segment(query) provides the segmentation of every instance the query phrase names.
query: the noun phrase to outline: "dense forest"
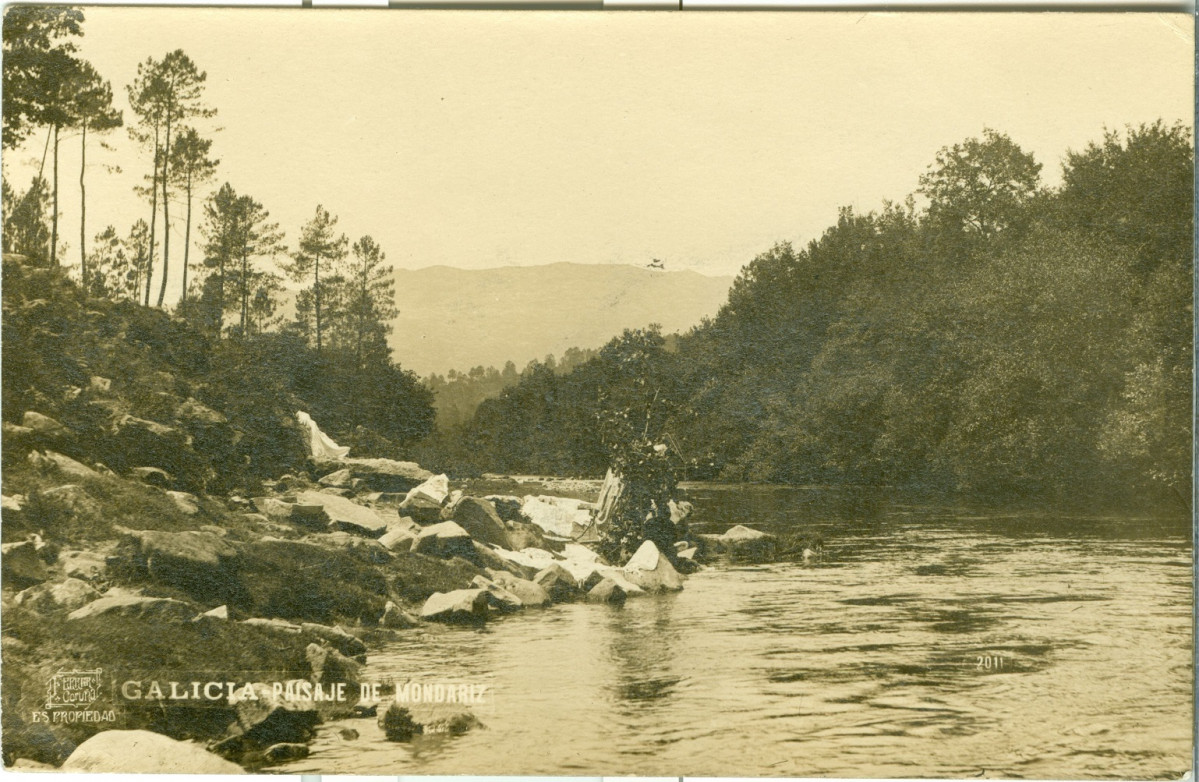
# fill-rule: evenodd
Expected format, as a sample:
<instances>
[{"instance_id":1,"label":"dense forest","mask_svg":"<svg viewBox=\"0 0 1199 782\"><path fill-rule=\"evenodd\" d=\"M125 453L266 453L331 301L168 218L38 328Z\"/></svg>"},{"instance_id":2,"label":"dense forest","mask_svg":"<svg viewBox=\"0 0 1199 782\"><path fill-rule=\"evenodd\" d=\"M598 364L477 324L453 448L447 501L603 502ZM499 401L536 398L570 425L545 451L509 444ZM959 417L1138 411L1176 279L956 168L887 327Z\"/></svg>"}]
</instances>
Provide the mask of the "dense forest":
<instances>
[{"instance_id":1,"label":"dense forest","mask_svg":"<svg viewBox=\"0 0 1199 782\"><path fill-rule=\"evenodd\" d=\"M941 495L1116 502L1154 498L1185 506L1190 487L1193 155L1190 126L1160 122L1110 132L1062 159L1060 185L1045 186L1039 161L995 129L940 150L911 196L863 214L845 207L834 224L804 248L779 243L745 265L719 314L683 335L628 330L599 351L575 350L525 367L483 368L420 380L394 363L386 340L396 311L393 273L383 248L369 235L354 240L337 230L337 217L320 204L292 239L253 195L220 179L215 108L205 101L206 73L181 50L146 59L125 89L130 117L113 102L113 86L77 53L85 17L78 8L25 6L8 9L4 19L4 150L45 135L41 167L27 186L3 179L3 251L54 274L48 304L18 311L9 291L38 302L27 275L6 263L4 382L6 420L36 398L40 373L66 372L74 385L85 387L97 361L43 317L53 311L88 334L107 327L106 357L148 371L184 372L191 390L251 420L258 410L303 406L334 436L358 447L357 454L409 457L460 473L491 471L602 475L620 449L612 432L665 444L681 474L696 479L903 487ZM115 145L114 131L123 127L145 166L142 213L88 236L88 145ZM79 143L78 188L59 175L59 148ZM75 250L59 230L60 216L77 208L81 233ZM280 316L284 278L298 287L292 320Z\"/></svg>"},{"instance_id":2,"label":"dense forest","mask_svg":"<svg viewBox=\"0 0 1199 782\"><path fill-rule=\"evenodd\" d=\"M614 399L639 387L635 416L644 415L644 432L670 446L688 478L906 487L932 493L1058 502L1082 499L1111 503L1152 498L1184 506L1190 485L1192 147L1189 127L1159 122L1115 132L1065 156L1060 187L1043 186L1040 164L1007 136L994 130L941 150L911 197L865 214L842 208L836 223L802 249L779 243L745 265L720 313L668 346L656 329L625 333L567 375L537 367L483 405L441 459L458 469L602 475L610 457L597 422L612 414Z\"/></svg>"},{"instance_id":3,"label":"dense forest","mask_svg":"<svg viewBox=\"0 0 1199 782\"><path fill-rule=\"evenodd\" d=\"M10 153L36 134L46 134L41 167L24 191L9 181L7 169L3 180L4 316L4 420L11 421L32 406L68 419L82 410L91 376L102 376L127 390L132 413L152 418L161 395L192 397L225 413L245 435L241 453L229 455L268 474L271 445L286 440L286 424L302 408L360 455L394 456L433 429L432 393L393 360L387 340L396 311L393 272L383 249L369 234L354 241L337 230L337 217L319 204L292 244L261 202L227 181L217 186L220 163L213 155L216 110L205 99L206 73L181 49L144 60L125 90L132 117L115 106L112 85L78 54L77 40L84 34L84 13L72 7L14 6L4 14L3 147ZM110 224L89 238L87 227L88 142L114 148L113 131L123 127L145 161L144 183L135 189L147 207L124 230ZM81 145L78 189L59 178L59 149L65 143ZM298 285L294 319L284 322L279 313L285 275ZM81 228L74 252L58 228L67 209L76 209ZM74 400L41 399L42 389L64 384L86 390Z\"/></svg>"}]
</instances>

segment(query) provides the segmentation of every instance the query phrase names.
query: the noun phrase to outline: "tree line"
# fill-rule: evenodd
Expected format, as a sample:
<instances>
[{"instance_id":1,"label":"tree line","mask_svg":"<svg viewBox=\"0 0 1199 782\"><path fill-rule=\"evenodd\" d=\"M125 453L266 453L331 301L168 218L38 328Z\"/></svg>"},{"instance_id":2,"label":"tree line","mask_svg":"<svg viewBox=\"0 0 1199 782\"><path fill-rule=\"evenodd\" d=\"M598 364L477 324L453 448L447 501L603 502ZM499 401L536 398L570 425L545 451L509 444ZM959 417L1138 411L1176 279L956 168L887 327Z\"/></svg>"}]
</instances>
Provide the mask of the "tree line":
<instances>
[{"instance_id":1,"label":"tree line","mask_svg":"<svg viewBox=\"0 0 1199 782\"><path fill-rule=\"evenodd\" d=\"M36 133L47 133L42 166L27 189L20 191L3 179L3 251L23 256L30 264L65 268L67 248L58 231L65 205L58 170L59 145L76 133L81 147L78 213L80 221L78 283L89 296L168 310L208 337L288 374L288 383L305 390L322 425L346 435L367 424L388 443L413 441L432 429L431 397L414 375L393 364L387 340L396 310L393 270L382 247L368 234L352 241L337 229L338 218L319 204L289 250L284 232L263 204L228 181L216 186L221 162L212 155L215 109L205 99L207 74L181 49L143 60L125 90L131 118L114 106L112 85L78 54L77 39L83 35L84 12L73 7L15 6L6 10L3 32L4 58L3 80L4 150L14 150ZM147 172L135 190L149 209L123 230L109 224L87 241L87 144L123 126L144 156ZM279 313L286 277L299 286L294 317L285 323ZM180 217L183 224L182 258L171 250ZM179 300L169 303L166 294L171 280L179 281ZM197 228L199 257L193 257L193 225Z\"/></svg>"},{"instance_id":2,"label":"tree line","mask_svg":"<svg viewBox=\"0 0 1199 782\"><path fill-rule=\"evenodd\" d=\"M780 242L745 265L720 312L670 345L656 329L627 332L568 375L536 370L480 406L457 448L442 455L455 469L602 475L613 459L598 423L629 413L645 435L667 446L688 478L808 484L894 486L934 494L1042 502L1120 503L1148 498L1185 506L1190 488L1192 145L1188 126L1158 122L1112 132L1063 158L1061 186L1045 187L1039 162L1005 134L992 130L939 151L913 195L868 213L842 208L836 223L803 248Z\"/></svg>"}]
</instances>

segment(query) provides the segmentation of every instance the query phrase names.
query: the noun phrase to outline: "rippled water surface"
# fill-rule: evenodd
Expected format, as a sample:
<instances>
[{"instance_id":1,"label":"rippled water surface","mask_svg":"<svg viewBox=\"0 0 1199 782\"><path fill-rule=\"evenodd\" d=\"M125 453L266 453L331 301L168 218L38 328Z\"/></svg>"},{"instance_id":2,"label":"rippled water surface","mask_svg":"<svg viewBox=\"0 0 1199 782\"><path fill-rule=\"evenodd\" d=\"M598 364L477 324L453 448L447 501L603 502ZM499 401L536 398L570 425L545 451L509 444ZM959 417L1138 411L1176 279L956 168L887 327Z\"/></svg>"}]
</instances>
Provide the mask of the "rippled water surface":
<instances>
[{"instance_id":1,"label":"rippled water surface","mask_svg":"<svg viewBox=\"0 0 1199 782\"><path fill-rule=\"evenodd\" d=\"M1192 712L1190 527L1186 520L1066 518L1049 515L972 515L968 512L905 506L805 489L695 487L696 529L718 532L737 522L772 531L793 527L822 533L828 545L822 566L710 567L691 577L682 593L629 601L624 608L568 604L505 618L479 630L431 626L372 654L367 677L487 684L491 689L476 712L488 728L456 737L428 736L406 745L386 742L373 720L350 720L324 727L308 759L277 769L291 773L432 774L563 774L1179 778L1190 766ZM357 740L345 741L336 732L347 725L361 732Z\"/></svg>"}]
</instances>

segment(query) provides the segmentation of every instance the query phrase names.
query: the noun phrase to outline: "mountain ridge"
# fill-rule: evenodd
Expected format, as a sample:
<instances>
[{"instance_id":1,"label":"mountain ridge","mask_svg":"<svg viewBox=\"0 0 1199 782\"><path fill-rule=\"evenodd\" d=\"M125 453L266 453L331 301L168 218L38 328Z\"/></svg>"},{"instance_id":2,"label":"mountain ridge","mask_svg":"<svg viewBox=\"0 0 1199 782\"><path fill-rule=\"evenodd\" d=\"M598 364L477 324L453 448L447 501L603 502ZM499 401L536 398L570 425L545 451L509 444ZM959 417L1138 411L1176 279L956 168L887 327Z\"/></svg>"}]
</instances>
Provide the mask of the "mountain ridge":
<instances>
[{"instance_id":1,"label":"mountain ridge","mask_svg":"<svg viewBox=\"0 0 1199 782\"><path fill-rule=\"evenodd\" d=\"M400 313L394 320L390 341L396 361L422 375L483 366L501 367L509 360L521 367L548 354L561 355L568 347L598 348L626 328L640 328L658 322L666 333L686 330L715 313L725 301L734 277L713 277L691 270L665 271L624 264L583 264L561 261L548 264L470 269L441 265L395 270L396 300Z\"/></svg>"}]
</instances>

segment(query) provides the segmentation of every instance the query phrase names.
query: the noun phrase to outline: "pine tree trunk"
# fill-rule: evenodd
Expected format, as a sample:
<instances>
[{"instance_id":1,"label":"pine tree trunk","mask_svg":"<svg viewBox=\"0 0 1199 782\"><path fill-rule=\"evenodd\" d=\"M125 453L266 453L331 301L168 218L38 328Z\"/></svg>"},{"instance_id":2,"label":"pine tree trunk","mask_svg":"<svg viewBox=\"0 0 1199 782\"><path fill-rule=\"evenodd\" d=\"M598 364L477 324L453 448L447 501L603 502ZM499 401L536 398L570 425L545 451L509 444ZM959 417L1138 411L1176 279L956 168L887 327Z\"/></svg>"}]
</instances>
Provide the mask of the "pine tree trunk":
<instances>
[{"instance_id":1,"label":"pine tree trunk","mask_svg":"<svg viewBox=\"0 0 1199 782\"><path fill-rule=\"evenodd\" d=\"M217 337L220 338L223 328L223 317L225 306L225 259L221 257L218 268L218 277L219 281L218 290L217 324L216 333ZM222 249L221 256L225 253Z\"/></svg>"},{"instance_id":2,"label":"pine tree trunk","mask_svg":"<svg viewBox=\"0 0 1199 782\"><path fill-rule=\"evenodd\" d=\"M320 354L322 349L321 310L321 293L319 271L319 255L317 255L314 262L314 269L315 279L314 288L315 310L316 338L316 347L318 355Z\"/></svg>"},{"instance_id":3,"label":"pine tree trunk","mask_svg":"<svg viewBox=\"0 0 1199 782\"><path fill-rule=\"evenodd\" d=\"M146 266L146 273L144 306L149 306L151 291L154 260L154 241L156 228L158 181L157 183L159 144L158 129L156 125L153 165L152 186L152 215L149 234L149 248Z\"/></svg>"},{"instance_id":4,"label":"pine tree trunk","mask_svg":"<svg viewBox=\"0 0 1199 782\"><path fill-rule=\"evenodd\" d=\"M248 328L247 323L248 317L248 295L249 291L248 268L248 254L245 248L243 248L241 277L241 333L244 340L248 335Z\"/></svg>"},{"instance_id":5,"label":"pine tree trunk","mask_svg":"<svg viewBox=\"0 0 1199 782\"><path fill-rule=\"evenodd\" d=\"M186 185L187 205L185 232L185 242L182 275L182 293L180 298L180 302L186 301L188 293L187 290L187 281L189 260L190 242L190 229L192 213L192 189L191 172L189 171Z\"/></svg>"},{"instance_id":6,"label":"pine tree trunk","mask_svg":"<svg viewBox=\"0 0 1199 782\"><path fill-rule=\"evenodd\" d=\"M166 135L163 158L162 171L162 182L164 225L163 248L164 255L162 269L162 276L157 301L157 307L161 308L163 306L167 284L169 265L169 242L170 232L169 205L168 185L171 130L171 117L168 111L166 126Z\"/></svg>"},{"instance_id":7,"label":"pine tree trunk","mask_svg":"<svg viewBox=\"0 0 1199 782\"><path fill-rule=\"evenodd\" d=\"M87 125L85 121L82 125L81 149L80 186L81 203L80 222L80 243L81 277L85 293L89 290L88 281L88 272L86 258L86 194L85 181L86 159L86 143Z\"/></svg>"},{"instance_id":8,"label":"pine tree trunk","mask_svg":"<svg viewBox=\"0 0 1199 782\"><path fill-rule=\"evenodd\" d=\"M57 256L58 221L59 212L58 197L58 159L59 137L59 126L55 124L54 129L53 153L53 201L52 224L50 255L50 263L52 267L58 265Z\"/></svg>"}]
</instances>

